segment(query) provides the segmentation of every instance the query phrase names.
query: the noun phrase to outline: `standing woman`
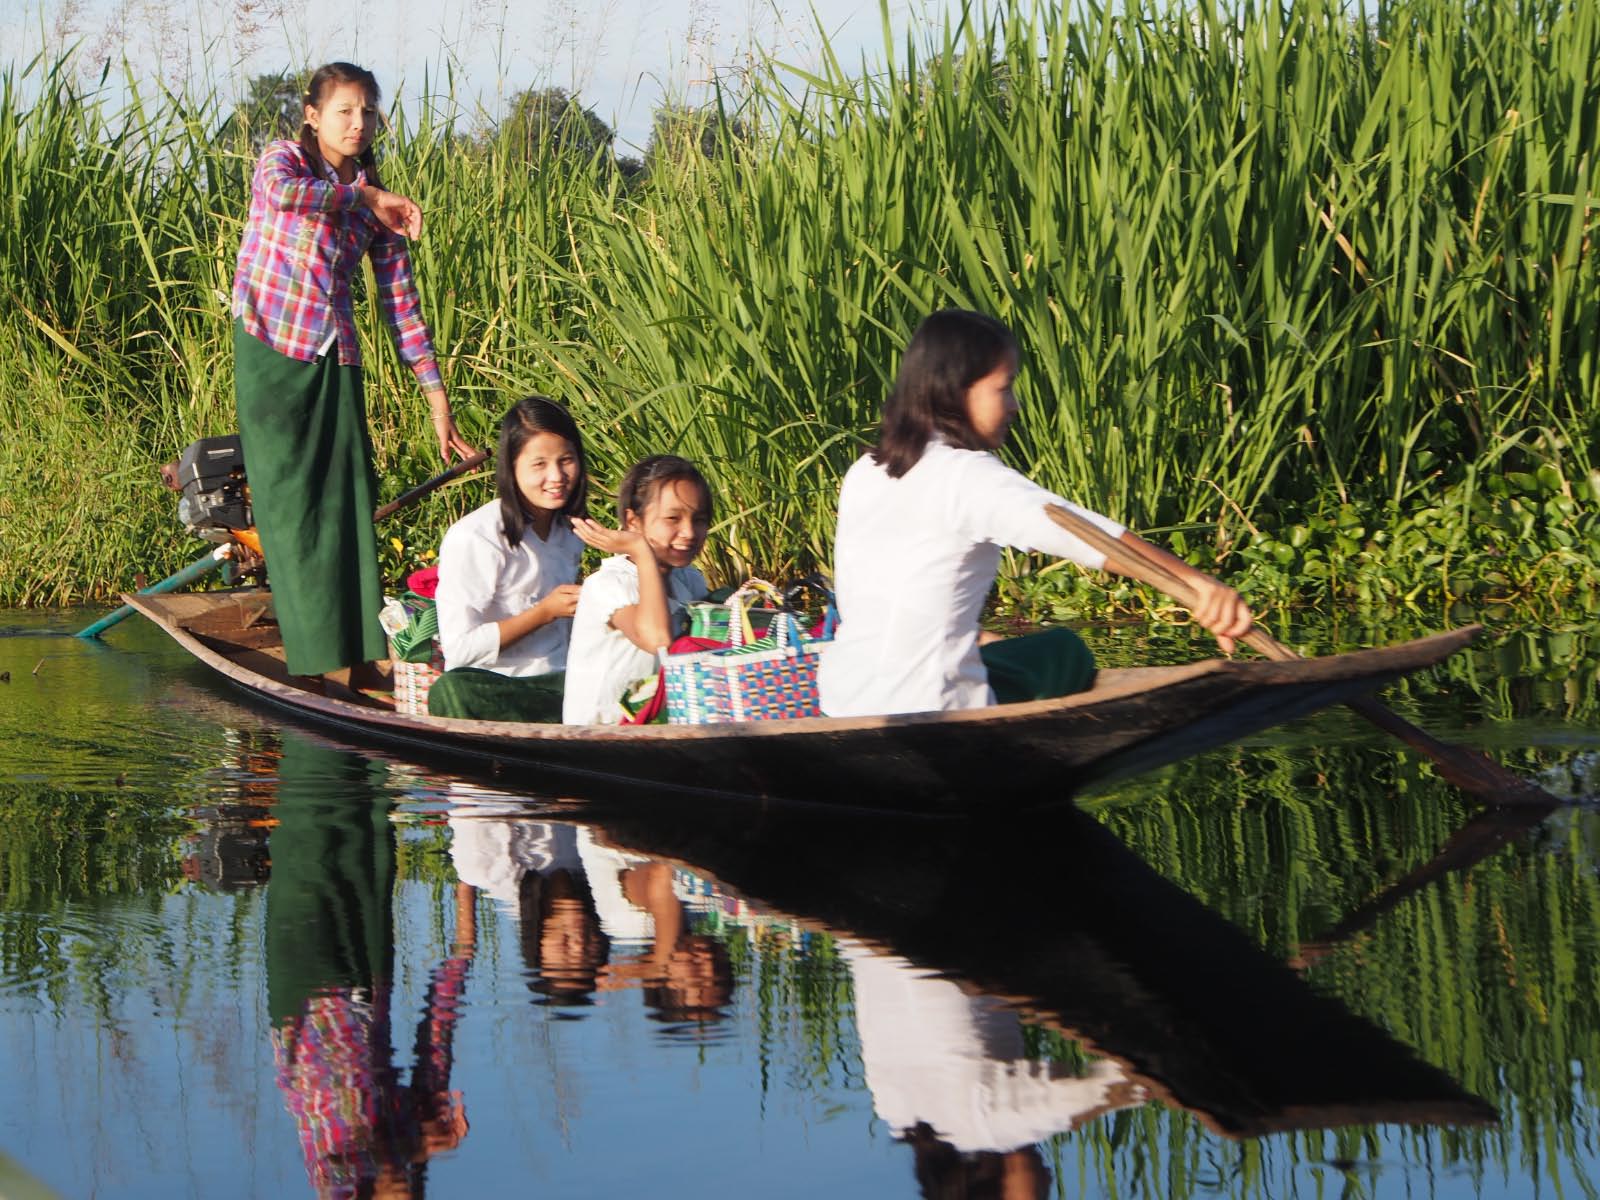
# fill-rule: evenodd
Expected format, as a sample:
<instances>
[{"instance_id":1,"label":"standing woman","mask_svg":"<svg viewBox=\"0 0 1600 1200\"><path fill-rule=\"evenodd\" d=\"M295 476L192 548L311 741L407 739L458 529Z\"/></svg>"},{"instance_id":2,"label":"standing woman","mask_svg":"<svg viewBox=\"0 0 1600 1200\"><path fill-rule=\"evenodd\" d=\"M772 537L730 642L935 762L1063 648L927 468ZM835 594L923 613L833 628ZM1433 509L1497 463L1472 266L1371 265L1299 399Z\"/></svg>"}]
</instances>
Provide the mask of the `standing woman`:
<instances>
[{"instance_id":1,"label":"standing woman","mask_svg":"<svg viewBox=\"0 0 1600 1200\"><path fill-rule=\"evenodd\" d=\"M256 164L233 290L236 400L253 508L272 580L274 603L289 672L310 677L351 669L351 687L378 683L373 662L386 656L385 639L376 618L382 603L373 515L377 491L350 288L364 255L372 259L378 297L404 360L426 393L441 457L470 452L455 426L412 278L405 239L421 234L421 209L412 201L381 188L371 147L378 123L379 86L370 71L338 61L318 68L308 84L299 139L270 142Z\"/></svg>"}]
</instances>

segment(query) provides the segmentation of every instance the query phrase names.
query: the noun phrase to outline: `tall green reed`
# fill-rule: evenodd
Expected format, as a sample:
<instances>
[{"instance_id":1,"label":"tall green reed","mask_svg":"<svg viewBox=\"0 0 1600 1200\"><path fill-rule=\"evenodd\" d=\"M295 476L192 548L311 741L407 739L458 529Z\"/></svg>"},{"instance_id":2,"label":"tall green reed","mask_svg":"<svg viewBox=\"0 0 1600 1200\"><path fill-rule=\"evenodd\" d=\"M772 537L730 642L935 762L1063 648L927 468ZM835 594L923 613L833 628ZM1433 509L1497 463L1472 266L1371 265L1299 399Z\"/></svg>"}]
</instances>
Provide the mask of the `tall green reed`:
<instances>
[{"instance_id":1,"label":"tall green reed","mask_svg":"<svg viewBox=\"0 0 1600 1200\"><path fill-rule=\"evenodd\" d=\"M883 64L846 63L827 48L809 75L768 60L719 97L700 152L656 155L645 183L629 182L606 157L575 158L554 135L495 138L462 117L445 84L411 112L396 113L383 147L387 179L423 202L428 228L413 250L426 306L467 431L484 440L509 398L533 389L561 396L581 417L603 487L640 455L672 449L703 462L718 491L720 519L707 555L716 575L787 571L829 560L837 478L870 439L904 339L932 306L987 309L1011 324L1024 346L1023 416L1008 456L1044 484L1149 529L1183 528L1218 551L1346 502L1374 511L1427 505L1464 478L1547 466L1574 503L1591 506L1600 427L1593 405L1600 280L1591 251L1600 88L1587 70L1600 48L1600 15L1564 0L1403 0L1354 15L1334 0L1048 5L1009 0L920 39L886 40ZM135 458L169 459L187 439L231 424L227 294L250 166L249 142L218 97L139 92L121 112L73 86L63 64L35 63L0 76L0 173L13 217L0 232L1 417L13 430L51 409L49 456L114 485L71 490L72 521L48 518L71 474L30 468L19 451L0 449L9 507L0 541L0 600L49 600L99 593L184 560L159 492L132 479ZM421 406L370 305L362 325L380 468L396 489L431 472L431 447ZM411 520L407 540L426 544L478 493L459 493ZM82 427L111 418L116 452L84 448Z\"/></svg>"}]
</instances>

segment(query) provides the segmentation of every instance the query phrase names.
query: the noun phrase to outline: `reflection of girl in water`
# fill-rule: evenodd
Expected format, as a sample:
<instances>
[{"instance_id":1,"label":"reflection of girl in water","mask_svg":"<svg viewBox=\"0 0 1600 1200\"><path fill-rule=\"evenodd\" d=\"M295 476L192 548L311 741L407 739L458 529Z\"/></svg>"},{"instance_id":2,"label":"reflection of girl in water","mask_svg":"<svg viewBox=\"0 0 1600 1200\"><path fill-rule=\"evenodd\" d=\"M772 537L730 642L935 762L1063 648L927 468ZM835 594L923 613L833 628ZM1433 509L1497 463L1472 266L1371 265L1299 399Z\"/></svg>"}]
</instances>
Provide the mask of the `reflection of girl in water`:
<instances>
[{"instance_id":1,"label":"reflection of girl in water","mask_svg":"<svg viewBox=\"0 0 1600 1200\"><path fill-rule=\"evenodd\" d=\"M915 1150L917 1177L924 1196L1039 1200L1047 1194L1050 1176L1036 1147L1040 1140L1146 1098L1144 1090L1112 1059L1095 1060L1081 1074L1026 1054L1018 1011L997 998L968 992L955 982L914 966L905 959L841 938L839 948L851 971L864 1073L878 1116Z\"/></svg>"},{"instance_id":2,"label":"reflection of girl in water","mask_svg":"<svg viewBox=\"0 0 1600 1200\"><path fill-rule=\"evenodd\" d=\"M450 818L452 859L460 879L483 889L517 919L519 939L531 989L554 1005L588 1005L596 992L638 987L653 1018L670 1023L704 1023L719 1020L732 995L732 972L726 948L718 939L689 931L685 906L674 890L673 871L668 865L601 844L589 828L514 818L515 802L460 784L451 790L462 803Z\"/></svg>"},{"instance_id":3,"label":"reflection of girl in water","mask_svg":"<svg viewBox=\"0 0 1600 1200\"><path fill-rule=\"evenodd\" d=\"M279 1085L299 1133L310 1182L322 1198L420 1196L428 1157L458 1144L468 1128L458 1096L449 1092L453 1035L475 941L472 888L460 887L456 899L456 952L432 972L415 1039L415 1058L408 1084L394 1061L391 1033L393 935L394 837L381 784L382 767L355 756L286 736L271 841L273 868L267 899L268 990Z\"/></svg>"},{"instance_id":4,"label":"reflection of girl in water","mask_svg":"<svg viewBox=\"0 0 1600 1200\"><path fill-rule=\"evenodd\" d=\"M626 869L619 878L624 896L633 904L652 915L654 934L650 954L638 964L644 982L643 997L654 1018L667 1023L706 1023L719 1020L732 995L732 971L726 947L718 938L689 931L685 906L673 889L674 870L665 863L652 861Z\"/></svg>"},{"instance_id":5,"label":"reflection of girl in water","mask_svg":"<svg viewBox=\"0 0 1600 1200\"><path fill-rule=\"evenodd\" d=\"M937 1132L925 1122L920 1122L900 1135L915 1154L915 1174L921 1195L929 1200L1046 1200L1052 1176L1037 1146L1031 1145L1003 1152L994 1151L962 1152L940 1138Z\"/></svg>"},{"instance_id":6,"label":"reflection of girl in water","mask_svg":"<svg viewBox=\"0 0 1600 1200\"><path fill-rule=\"evenodd\" d=\"M589 1004L598 984L598 975L608 958L610 940L602 930L588 884L581 871L558 867L547 874L529 870L521 879L518 929L523 958L529 971L528 986L557 1006Z\"/></svg>"},{"instance_id":7,"label":"reflection of girl in water","mask_svg":"<svg viewBox=\"0 0 1600 1200\"><path fill-rule=\"evenodd\" d=\"M451 784L451 797L458 805L449 818L451 840L450 855L459 880L480 890L517 923L519 947L529 972L528 986L548 1004L586 1005L597 988L598 973L607 960L610 942L593 900L573 825L517 818L518 804L514 797L463 783Z\"/></svg>"}]
</instances>

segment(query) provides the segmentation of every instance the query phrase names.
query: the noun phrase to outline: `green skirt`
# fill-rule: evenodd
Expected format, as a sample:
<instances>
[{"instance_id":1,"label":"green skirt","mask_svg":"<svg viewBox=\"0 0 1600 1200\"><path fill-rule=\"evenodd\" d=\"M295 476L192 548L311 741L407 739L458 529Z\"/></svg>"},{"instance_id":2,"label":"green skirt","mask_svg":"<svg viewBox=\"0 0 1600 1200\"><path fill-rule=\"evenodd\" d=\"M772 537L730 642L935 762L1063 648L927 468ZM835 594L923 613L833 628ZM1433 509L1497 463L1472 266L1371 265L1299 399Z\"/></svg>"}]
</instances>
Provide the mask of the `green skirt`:
<instances>
[{"instance_id":1,"label":"green skirt","mask_svg":"<svg viewBox=\"0 0 1600 1200\"><path fill-rule=\"evenodd\" d=\"M1056 628L992 643L979 648L998 704L1059 697L1086 690L1092 685L1096 671L1093 655L1081 638L1069 629Z\"/></svg>"},{"instance_id":2,"label":"green skirt","mask_svg":"<svg viewBox=\"0 0 1600 1200\"><path fill-rule=\"evenodd\" d=\"M357 988L383 988L392 979L394 951L393 907L396 841L389 815L392 788L385 765L317 743L288 729L282 735L270 845L272 873L267 893L264 937L269 1013L275 1025L303 1013L310 998Z\"/></svg>"},{"instance_id":3,"label":"green skirt","mask_svg":"<svg viewBox=\"0 0 1600 1200\"><path fill-rule=\"evenodd\" d=\"M255 522L261 539L289 671L298 675L314 675L386 657L386 642L377 618L383 602L373 515L376 505L376 484L359 367L341 366L333 352L307 364L279 353L252 336L236 320L234 333L237 413Z\"/></svg>"},{"instance_id":4,"label":"green skirt","mask_svg":"<svg viewBox=\"0 0 1600 1200\"><path fill-rule=\"evenodd\" d=\"M562 719L565 672L534 676L514 677L481 668L464 667L448 670L435 679L428 692L428 711L430 716L498 721L560 724Z\"/></svg>"}]
</instances>

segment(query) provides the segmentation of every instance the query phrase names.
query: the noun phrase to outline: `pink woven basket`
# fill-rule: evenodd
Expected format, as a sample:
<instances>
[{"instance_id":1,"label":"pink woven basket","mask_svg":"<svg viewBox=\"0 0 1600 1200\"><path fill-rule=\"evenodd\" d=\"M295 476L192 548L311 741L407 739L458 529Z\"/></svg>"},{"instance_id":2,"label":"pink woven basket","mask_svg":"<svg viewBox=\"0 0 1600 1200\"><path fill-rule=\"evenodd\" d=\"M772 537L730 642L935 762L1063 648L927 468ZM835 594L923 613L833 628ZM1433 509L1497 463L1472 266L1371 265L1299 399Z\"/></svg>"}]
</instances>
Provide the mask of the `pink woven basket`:
<instances>
[{"instance_id":1,"label":"pink woven basket","mask_svg":"<svg viewBox=\"0 0 1600 1200\"><path fill-rule=\"evenodd\" d=\"M445 668L442 651L436 641L429 662L417 663L402 661L396 658L392 662L395 711L405 715L428 715L428 695L433 683L443 672Z\"/></svg>"}]
</instances>

